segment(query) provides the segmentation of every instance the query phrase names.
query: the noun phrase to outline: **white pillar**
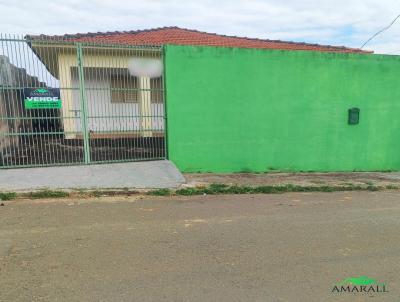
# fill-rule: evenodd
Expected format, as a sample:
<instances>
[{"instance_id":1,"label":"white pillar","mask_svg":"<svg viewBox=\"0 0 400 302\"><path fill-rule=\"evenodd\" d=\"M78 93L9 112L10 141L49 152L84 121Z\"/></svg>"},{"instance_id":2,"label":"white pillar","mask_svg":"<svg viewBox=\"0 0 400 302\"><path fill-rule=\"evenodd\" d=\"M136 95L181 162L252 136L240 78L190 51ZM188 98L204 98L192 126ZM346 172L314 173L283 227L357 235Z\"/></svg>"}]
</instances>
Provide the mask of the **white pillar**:
<instances>
[{"instance_id":1,"label":"white pillar","mask_svg":"<svg viewBox=\"0 0 400 302\"><path fill-rule=\"evenodd\" d=\"M67 55L63 56L60 55L58 58L59 73L60 91L60 96L62 104L62 119L64 132L66 132L65 137L67 139L72 139L76 138L76 134L72 132L78 131L76 130L77 125L76 121L81 117L73 118L75 114L73 106L74 100L72 87L73 87L71 72L71 67L76 66L76 56L71 55Z\"/></svg>"},{"instance_id":2,"label":"white pillar","mask_svg":"<svg viewBox=\"0 0 400 302\"><path fill-rule=\"evenodd\" d=\"M150 77L139 77L139 89L140 87L139 102L140 123L141 135L144 137L152 137L152 115L151 104Z\"/></svg>"}]
</instances>

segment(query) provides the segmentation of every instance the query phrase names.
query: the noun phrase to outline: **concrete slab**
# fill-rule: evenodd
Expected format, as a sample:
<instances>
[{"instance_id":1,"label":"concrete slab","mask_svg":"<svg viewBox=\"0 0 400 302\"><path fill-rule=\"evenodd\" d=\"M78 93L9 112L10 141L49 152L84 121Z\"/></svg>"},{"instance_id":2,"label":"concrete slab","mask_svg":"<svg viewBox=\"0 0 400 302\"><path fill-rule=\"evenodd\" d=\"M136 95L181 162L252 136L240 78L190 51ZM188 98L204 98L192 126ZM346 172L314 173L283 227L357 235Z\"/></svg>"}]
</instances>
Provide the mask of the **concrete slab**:
<instances>
[{"instance_id":1,"label":"concrete slab","mask_svg":"<svg viewBox=\"0 0 400 302\"><path fill-rule=\"evenodd\" d=\"M0 170L0 191L18 191L44 189L81 189L132 188L175 188L186 181L180 172L173 163L167 160L161 161L152 161L110 164L94 165L68 166L54 167L32 168L14 169Z\"/></svg>"}]
</instances>

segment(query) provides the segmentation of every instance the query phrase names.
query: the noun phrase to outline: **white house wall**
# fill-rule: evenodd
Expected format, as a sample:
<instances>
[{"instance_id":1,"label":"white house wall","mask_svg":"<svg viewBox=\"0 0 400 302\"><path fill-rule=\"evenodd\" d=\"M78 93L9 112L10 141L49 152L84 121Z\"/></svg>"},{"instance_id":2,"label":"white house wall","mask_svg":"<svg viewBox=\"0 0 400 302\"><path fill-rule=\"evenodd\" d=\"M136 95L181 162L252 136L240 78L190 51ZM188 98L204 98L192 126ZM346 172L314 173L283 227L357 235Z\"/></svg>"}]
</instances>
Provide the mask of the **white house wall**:
<instances>
[{"instance_id":1,"label":"white house wall","mask_svg":"<svg viewBox=\"0 0 400 302\"><path fill-rule=\"evenodd\" d=\"M85 76L85 83L88 114L88 130L92 132L111 132L142 131L143 135L147 136L151 136L153 131L163 131L164 127L164 105L161 103L150 103L148 100L150 93L146 93L146 100L141 99L139 103L111 103L111 98L110 83L107 79L95 78L89 76ZM75 117L79 116L81 107L80 102L79 81L77 77L73 75L72 68L77 66L76 56L71 54L59 55L59 76L61 91L63 117ZM103 56L84 56L84 66L89 67L112 68L127 68L127 57ZM74 138L81 130L81 123L79 118L63 118L64 126L64 130L67 138ZM150 118L140 119L140 115L147 116L155 116ZM147 81L140 79L142 83Z\"/></svg>"},{"instance_id":2,"label":"white house wall","mask_svg":"<svg viewBox=\"0 0 400 302\"><path fill-rule=\"evenodd\" d=\"M114 131L140 131L139 114L139 107L137 103L111 103L110 85L109 81L104 80L92 79L85 77L86 98L87 102L88 130L95 132ZM74 110L80 110L80 97L79 90L74 90L73 97L73 106ZM78 87L78 79L73 78L72 83L74 87ZM76 127L76 131L81 131L81 125L77 123Z\"/></svg>"}]
</instances>

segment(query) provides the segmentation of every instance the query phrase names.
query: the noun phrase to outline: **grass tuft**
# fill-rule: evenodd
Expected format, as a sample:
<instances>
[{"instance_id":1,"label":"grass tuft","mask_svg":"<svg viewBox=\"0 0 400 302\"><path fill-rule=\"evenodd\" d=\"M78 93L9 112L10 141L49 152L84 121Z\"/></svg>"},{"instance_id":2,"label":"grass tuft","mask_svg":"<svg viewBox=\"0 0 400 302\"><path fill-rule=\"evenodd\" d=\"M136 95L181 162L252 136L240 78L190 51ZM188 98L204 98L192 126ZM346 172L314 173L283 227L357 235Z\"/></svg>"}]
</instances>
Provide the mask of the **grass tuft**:
<instances>
[{"instance_id":1,"label":"grass tuft","mask_svg":"<svg viewBox=\"0 0 400 302\"><path fill-rule=\"evenodd\" d=\"M210 184L212 185L178 189L174 192L164 189L155 190L148 193L150 195L164 196L169 195L181 195L185 196L200 195L235 194L277 194L291 192L329 192L352 191L377 191L394 188L388 186L384 187L371 185L366 186L347 184L349 185L335 186L324 185L316 186L303 186L290 184L278 185L266 185L253 187L249 186L244 186L221 184Z\"/></svg>"},{"instance_id":2,"label":"grass tuft","mask_svg":"<svg viewBox=\"0 0 400 302\"><path fill-rule=\"evenodd\" d=\"M69 197L70 194L67 192L62 191L44 190L40 190L42 191L31 192L27 194L27 197L34 199L47 198L62 198Z\"/></svg>"},{"instance_id":3,"label":"grass tuft","mask_svg":"<svg viewBox=\"0 0 400 302\"><path fill-rule=\"evenodd\" d=\"M145 194L155 196L162 196L181 195L185 196L200 195L236 194L278 194L290 192L324 192L359 191L399 190L400 186L392 184L383 186L371 185L356 185L349 183L341 185L317 185L305 186L289 184L277 185L247 186L221 184L215 183L207 186L191 187L174 190L165 188L152 190ZM78 190L78 194L63 191L43 190L34 192L18 194L14 192L0 192L0 200L4 201L15 199L19 197L35 199L48 198L84 197L90 197L111 196L140 194L140 192L131 190L125 187L122 191L112 190L98 190L87 192L83 190Z\"/></svg>"},{"instance_id":4,"label":"grass tuft","mask_svg":"<svg viewBox=\"0 0 400 302\"><path fill-rule=\"evenodd\" d=\"M0 192L0 200L5 201L12 200L16 198L17 196L18 195L14 192Z\"/></svg>"},{"instance_id":5,"label":"grass tuft","mask_svg":"<svg viewBox=\"0 0 400 302\"><path fill-rule=\"evenodd\" d=\"M172 195L172 193L170 189L168 189L162 188L164 189L159 189L153 190L148 192L147 195L158 196L168 196Z\"/></svg>"}]
</instances>

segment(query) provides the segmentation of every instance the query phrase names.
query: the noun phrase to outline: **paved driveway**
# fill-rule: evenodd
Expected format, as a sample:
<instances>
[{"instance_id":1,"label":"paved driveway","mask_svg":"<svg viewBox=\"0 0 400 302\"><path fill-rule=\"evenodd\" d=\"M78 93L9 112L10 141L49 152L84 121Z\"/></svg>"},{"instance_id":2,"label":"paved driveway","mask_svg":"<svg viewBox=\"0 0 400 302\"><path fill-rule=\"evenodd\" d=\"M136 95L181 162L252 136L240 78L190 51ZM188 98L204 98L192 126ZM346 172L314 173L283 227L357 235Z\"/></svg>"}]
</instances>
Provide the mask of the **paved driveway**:
<instances>
[{"instance_id":1,"label":"paved driveway","mask_svg":"<svg viewBox=\"0 0 400 302\"><path fill-rule=\"evenodd\" d=\"M96 200L35 201L22 201L8 202L0 211L0 301L219 301L388 301L399 301L400 293L400 192L313 193L297 193L274 195L211 196L136 199L132 197L121 197ZM375 294L371 299L367 294L330 293L334 284L344 278L366 276L385 283L389 293Z\"/></svg>"}]
</instances>

